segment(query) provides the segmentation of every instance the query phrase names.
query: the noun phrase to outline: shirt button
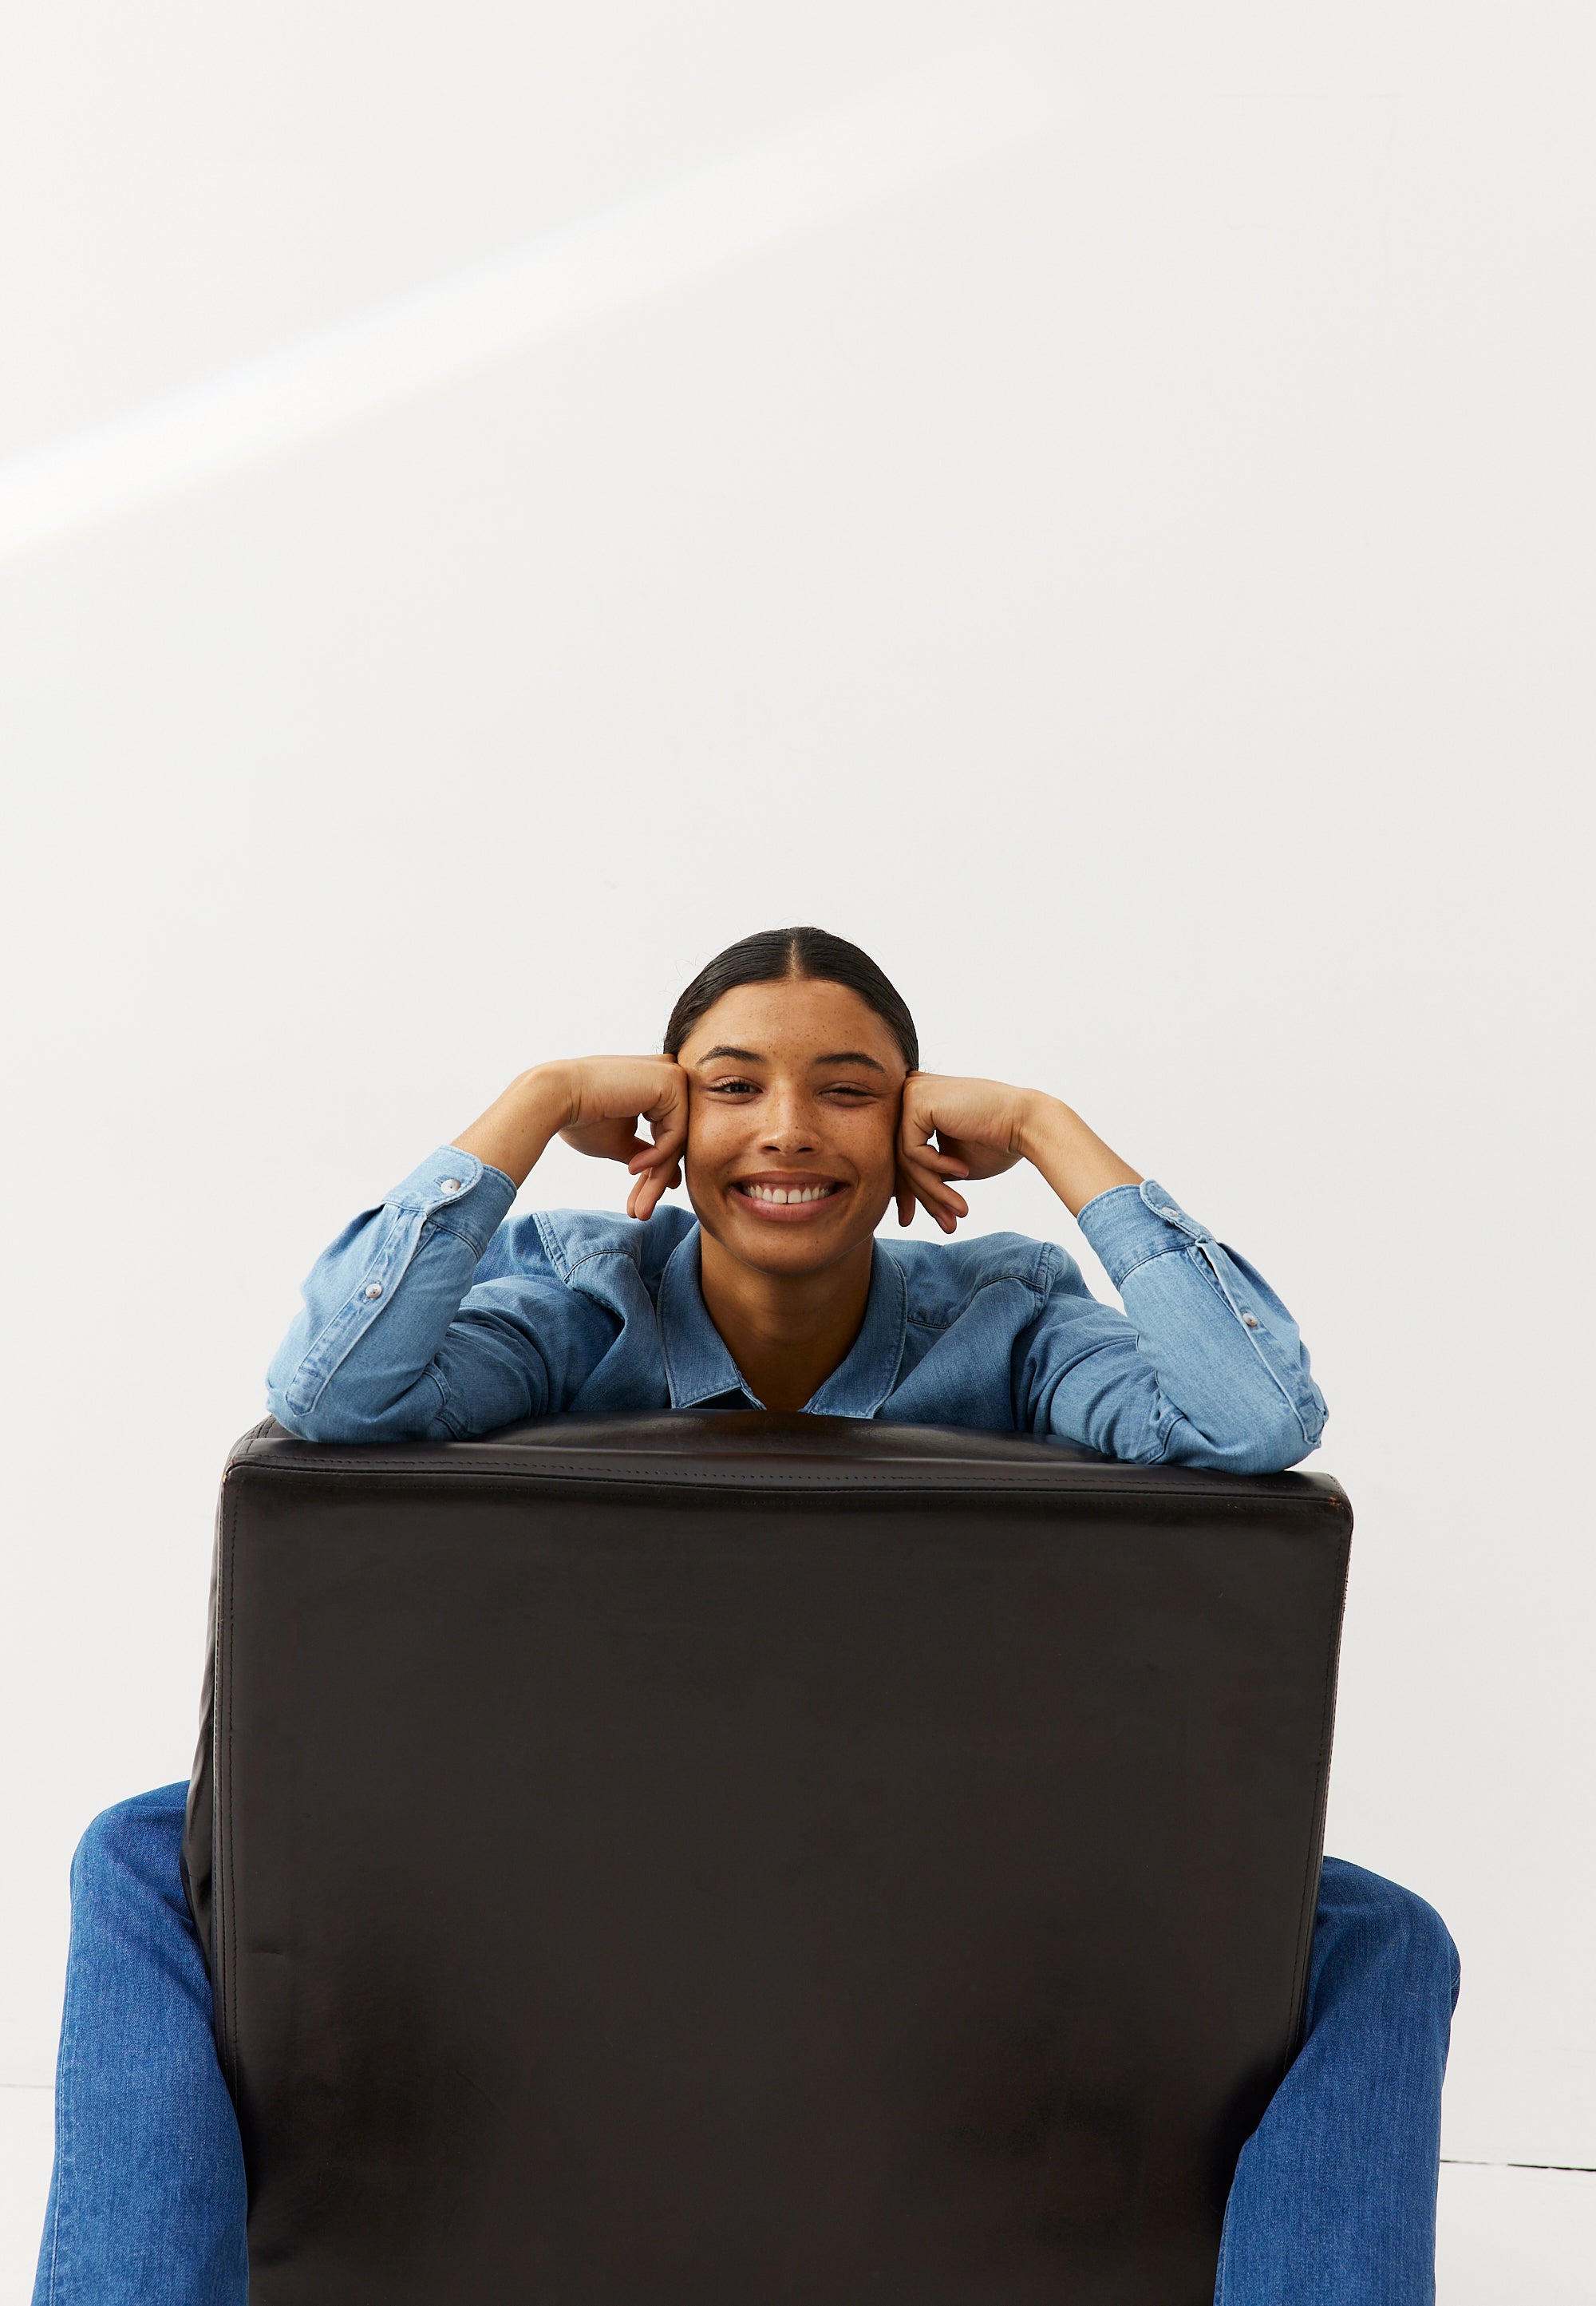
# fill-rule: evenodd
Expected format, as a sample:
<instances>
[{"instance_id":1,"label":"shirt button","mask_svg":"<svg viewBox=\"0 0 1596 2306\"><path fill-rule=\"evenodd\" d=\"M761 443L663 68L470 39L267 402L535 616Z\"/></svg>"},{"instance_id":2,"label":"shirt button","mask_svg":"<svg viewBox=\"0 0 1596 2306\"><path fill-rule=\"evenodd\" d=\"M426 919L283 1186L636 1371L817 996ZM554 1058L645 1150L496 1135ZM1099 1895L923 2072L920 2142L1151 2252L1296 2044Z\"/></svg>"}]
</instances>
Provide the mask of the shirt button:
<instances>
[{"instance_id":1,"label":"shirt button","mask_svg":"<svg viewBox=\"0 0 1596 2306\"><path fill-rule=\"evenodd\" d=\"M440 1190L446 1194L453 1194L461 1190L461 1180L455 1177L448 1177L441 1181Z\"/></svg>"},{"instance_id":2,"label":"shirt button","mask_svg":"<svg viewBox=\"0 0 1596 2306\"><path fill-rule=\"evenodd\" d=\"M1160 1209L1159 1214L1164 1219L1174 1222L1178 1222L1180 1213L1176 1209L1171 1206L1165 1206Z\"/></svg>"},{"instance_id":3,"label":"shirt button","mask_svg":"<svg viewBox=\"0 0 1596 2306\"><path fill-rule=\"evenodd\" d=\"M1258 1317L1249 1311L1242 1315L1242 1324L1251 1329L1257 1328L1259 1325Z\"/></svg>"},{"instance_id":4,"label":"shirt button","mask_svg":"<svg viewBox=\"0 0 1596 2306\"><path fill-rule=\"evenodd\" d=\"M369 1300L375 1300L380 1297L382 1294L382 1285L375 1281L366 1285L363 1294Z\"/></svg>"}]
</instances>

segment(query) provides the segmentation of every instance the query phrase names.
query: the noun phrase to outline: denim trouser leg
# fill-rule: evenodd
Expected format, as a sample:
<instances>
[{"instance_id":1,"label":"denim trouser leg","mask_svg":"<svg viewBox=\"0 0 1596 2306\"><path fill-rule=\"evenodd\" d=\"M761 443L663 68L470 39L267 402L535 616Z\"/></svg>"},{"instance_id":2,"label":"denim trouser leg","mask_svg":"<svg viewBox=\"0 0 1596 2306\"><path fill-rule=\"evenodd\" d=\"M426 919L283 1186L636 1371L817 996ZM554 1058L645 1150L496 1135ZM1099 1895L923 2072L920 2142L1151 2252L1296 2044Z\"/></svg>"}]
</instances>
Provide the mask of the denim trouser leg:
<instances>
[{"instance_id":1,"label":"denim trouser leg","mask_svg":"<svg viewBox=\"0 0 1596 2306\"><path fill-rule=\"evenodd\" d=\"M245 2306L245 2191L236 2122L215 2056L209 1986L181 1886L178 1861L186 1787L175 1785L115 1806L91 1824L74 1859L73 1928L59 2071L56 2161L33 2306ZM1396 1885L1335 1859L1326 1859L1318 1913L1303 2046L1240 2158L1227 2211L1220 2260L1219 2306L1431 2306L1440 2091L1457 1983L1456 1952L1434 1910Z\"/></svg>"},{"instance_id":2,"label":"denim trouser leg","mask_svg":"<svg viewBox=\"0 0 1596 2306\"><path fill-rule=\"evenodd\" d=\"M1421 1900L1387 1880L1336 1859L1326 1858L1318 1909L1302 2046L1239 2160L1226 2212L1216 2306L1432 2306L1441 2091L1459 1979L1456 1952L1440 1917Z\"/></svg>"},{"instance_id":3,"label":"denim trouser leg","mask_svg":"<svg viewBox=\"0 0 1596 2306\"><path fill-rule=\"evenodd\" d=\"M57 2080L55 2159L33 2306L243 2306L247 2290L244 2181L237 2124L214 2050L210 1987L182 1886L178 1861L187 1786L179 1783L118 1805L93 1821L72 1866L73 1921Z\"/></svg>"}]
</instances>

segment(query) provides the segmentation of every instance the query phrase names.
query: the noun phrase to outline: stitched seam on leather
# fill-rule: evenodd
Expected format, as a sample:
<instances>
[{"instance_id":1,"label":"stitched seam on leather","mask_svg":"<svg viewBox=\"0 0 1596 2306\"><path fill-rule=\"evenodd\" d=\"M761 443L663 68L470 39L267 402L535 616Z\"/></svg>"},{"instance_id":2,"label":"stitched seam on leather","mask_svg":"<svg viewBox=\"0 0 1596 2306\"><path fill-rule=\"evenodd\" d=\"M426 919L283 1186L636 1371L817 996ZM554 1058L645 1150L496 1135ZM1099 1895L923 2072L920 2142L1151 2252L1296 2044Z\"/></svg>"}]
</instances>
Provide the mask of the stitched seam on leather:
<instances>
[{"instance_id":1,"label":"stitched seam on leather","mask_svg":"<svg viewBox=\"0 0 1596 2306\"><path fill-rule=\"evenodd\" d=\"M1341 1608L1336 1625L1336 1639L1326 1661L1318 1758L1321 1789L1317 1831L1319 1845L1318 1861L1309 1880L1305 1882L1298 1925L1299 1953L1293 1974L1283 2037L1292 2055L1297 2047L1296 2028L1305 2011L1308 1977L1311 1964L1313 1926L1322 1872L1325 1814L1327 1808L1327 1780L1332 1752L1337 1691L1340 1643L1344 1614L1345 1573L1344 1568Z\"/></svg>"},{"instance_id":2,"label":"stitched seam on leather","mask_svg":"<svg viewBox=\"0 0 1596 2306\"><path fill-rule=\"evenodd\" d=\"M227 1817L229 1852L233 1799L233 1728L234 1712L233 1671L235 1593L235 1557L236 1547L236 1507L230 1505L226 1570L227 1594L226 1656L227 1677L227 1696L226 1720L227 1769ZM228 2003L228 2065L236 2085L237 2063L237 2019L236 1903L229 1879L227 1927L229 1972Z\"/></svg>"},{"instance_id":3,"label":"stitched seam on leather","mask_svg":"<svg viewBox=\"0 0 1596 2306\"><path fill-rule=\"evenodd\" d=\"M235 1484L225 1515L220 1584L227 1597L223 1617L224 1638L218 1644L218 1670L226 1690L226 1821L230 1835L225 1840L223 1832L221 1754L212 1754L215 1780L213 1825L213 1924L224 1918L227 1967L226 2005L227 2037L223 2056L224 2071L236 2097L237 2087L237 1977L235 1901L232 1892L230 1830L232 1794L234 1564L239 1499ZM227 1863L221 1863L224 1846L227 1851ZM218 1913L225 1897L225 1914ZM218 1716L218 1733L223 1729Z\"/></svg>"},{"instance_id":4,"label":"stitched seam on leather","mask_svg":"<svg viewBox=\"0 0 1596 2306\"><path fill-rule=\"evenodd\" d=\"M1140 1466L1131 1460L1106 1460L1100 1467L1067 1459L1062 1482L1053 1468L973 1458L904 1457L881 1468L798 1471L785 1465L769 1471L737 1464L721 1469L690 1462L679 1475L670 1456L647 1449L552 1456L531 1448L510 1463L484 1455L474 1461L437 1462L425 1448L408 1449L404 1456L379 1456L371 1446L331 1445L299 1444L292 1458L269 1459L253 1454L238 1465L277 1473L315 1470L356 1479L369 1472L418 1473L448 1480L502 1475L534 1481L548 1473L579 1473L597 1478L633 1478L639 1468L646 1479L680 1479L712 1487L723 1481L781 1481L798 1483L877 1485L902 1481L935 1481L969 1472L984 1486L1032 1486L1037 1476L1063 1490L1105 1474L1110 1487L1127 1487ZM1331 1476L1286 1473L1270 1476L1218 1475L1226 1484L1224 1493L1205 1481L1203 1493L1242 1499L1264 1494L1259 1484L1268 1480L1331 1481ZM1179 1478L1211 1476L1214 1468L1176 1468ZM1330 1494L1338 1499L1344 1495L1337 1482Z\"/></svg>"},{"instance_id":5,"label":"stitched seam on leather","mask_svg":"<svg viewBox=\"0 0 1596 2306\"><path fill-rule=\"evenodd\" d=\"M420 1465L413 1458L363 1460L352 1466L345 1456L320 1456L270 1466L271 1474L289 1477L331 1473L337 1480L356 1480L372 1473L403 1474L437 1484L506 1482L534 1487L546 1479L573 1480L593 1486L666 1487L675 1490L783 1490L791 1494L845 1490L905 1494L952 1490L969 1496L1004 1494L1066 1499L1071 1496L1169 1498L1179 1495L1160 1485L1144 1486L1117 1472L1105 1480L1086 1472L1069 1482L995 1476L958 1482L959 1464L930 1464L906 1473L796 1474L786 1470L764 1473L753 1469L711 1473L701 1467L679 1474L657 1464L636 1464L623 1470L573 1460L544 1460L536 1466ZM1189 1493L1193 1505L1205 1499L1212 1505L1235 1505L1261 1494L1252 1484L1259 1477L1241 1477L1224 1489L1205 1488ZM1338 1504L1338 1496L1317 1490L1294 1494L1267 1493L1274 1504L1320 1509Z\"/></svg>"}]
</instances>

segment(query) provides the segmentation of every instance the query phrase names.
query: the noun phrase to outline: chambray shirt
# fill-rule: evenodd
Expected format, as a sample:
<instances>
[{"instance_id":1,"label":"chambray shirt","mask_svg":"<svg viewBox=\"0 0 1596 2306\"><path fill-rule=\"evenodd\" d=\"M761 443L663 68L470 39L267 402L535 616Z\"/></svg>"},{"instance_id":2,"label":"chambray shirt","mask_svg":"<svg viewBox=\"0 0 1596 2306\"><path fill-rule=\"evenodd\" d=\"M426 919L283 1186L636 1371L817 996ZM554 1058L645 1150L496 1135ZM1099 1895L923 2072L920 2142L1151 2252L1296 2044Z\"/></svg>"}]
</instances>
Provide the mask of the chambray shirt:
<instances>
[{"instance_id":1,"label":"chambray shirt","mask_svg":"<svg viewBox=\"0 0 1596 2306\"><path fill-rule=\"evenodd\" d=\"M547 1413L759 1406L706 1311L699 1283L699 1227L688 1210L662 1204L645 1223L603 1212L554 1211L508 1217L516 1189L501 1172L446 1146L337 1237L308 1277L302 1309L268 1374L269 1407L281 1424L307 1439L342 1442L463 1438ZM1074 1261L1059 1246L1006 1233L935 1243L877 1238L864 1324L851 1351L806 1405L811 1413L1054 1436L1125 1460L1264 1473L1289 1467L1318 1445L1327 1412L1292 1315L1259 1275L1150 1182L1113 1189L1087 1204L1078 1222L1123 1300L1123 1311L1092 1297Z\"/></svg>"}]
</instances>

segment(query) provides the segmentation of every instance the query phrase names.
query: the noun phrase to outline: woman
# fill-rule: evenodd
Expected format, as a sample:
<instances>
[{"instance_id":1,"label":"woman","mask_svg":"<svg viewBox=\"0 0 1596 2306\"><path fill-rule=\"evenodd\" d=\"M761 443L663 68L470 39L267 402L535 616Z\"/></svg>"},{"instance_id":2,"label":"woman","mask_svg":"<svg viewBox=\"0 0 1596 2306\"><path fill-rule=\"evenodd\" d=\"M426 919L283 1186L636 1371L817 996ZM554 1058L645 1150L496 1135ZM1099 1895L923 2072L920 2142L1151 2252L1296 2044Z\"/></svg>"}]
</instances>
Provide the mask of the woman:
<instances>
[{"instance_id":1,"label":"woman","mask_svg":"<svg viewBox=\"0 0 1596 2306\"><path fill-rule=\"evenodd\" d=\"M676 1004L661 1055L538 1065L324 1253L269 1379L272 1412L293 1431L322 1442L463 1436L548 1413L754 1405L1054 1434L1133 1461L1275 1473L1317 1447L1326 1412L1292 1317L1259 1275L1119 1157L1066 1106L1042 1092L920 1072L916 1030L900 996L859 949L810 927L751 936L713 961ZM73 1864L73 1929L59 2073L56 2165L34 2306L230 2306L245 2296L244 2190L236 2127L212 2048L209 1987L178 1876L183 1786L114 1807L91 1826ZM1439 2099L1458 1971L1450 1939L1430 1908L1398 1887L1331 1858L1325 1862L1302 2048L1241 2158L1227 2209L1217 2298L1233 2306L1417 2306L1432 2299ZM1124 1313L1097 1302L1062 1250L1008 1234L937 1246L874 1239L891 1204L907 1226L917 1201L951 1237L968 1211L960 1184L1030 1160L1078 1221L1125 1301ZM556 1133L585 1153L624 1162L634 1177L626 1218L576 1211L508 1218L515 1193ZM694 1214L661 1202L685 1174Z\"/></svg>"}]
</instances>

